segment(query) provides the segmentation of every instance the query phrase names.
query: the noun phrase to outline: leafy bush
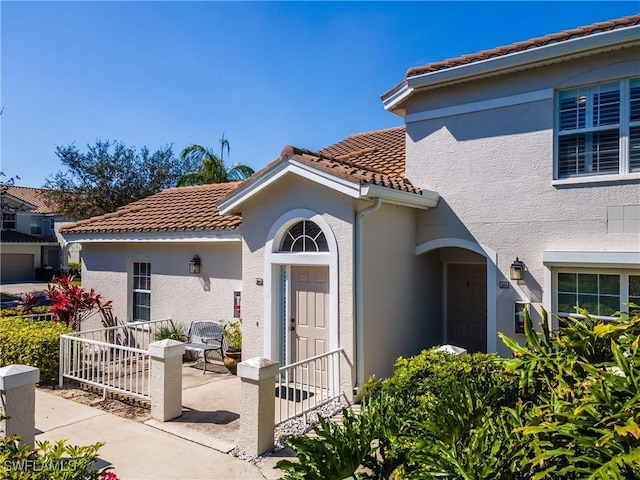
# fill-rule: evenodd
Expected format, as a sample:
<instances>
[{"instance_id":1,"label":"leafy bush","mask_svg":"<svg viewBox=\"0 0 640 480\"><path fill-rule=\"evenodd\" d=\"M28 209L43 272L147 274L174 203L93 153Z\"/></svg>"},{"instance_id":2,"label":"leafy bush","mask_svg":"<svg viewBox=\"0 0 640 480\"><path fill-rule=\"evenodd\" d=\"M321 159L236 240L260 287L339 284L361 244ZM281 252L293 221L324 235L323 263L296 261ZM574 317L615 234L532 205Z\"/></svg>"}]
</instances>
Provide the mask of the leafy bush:
<instances>
[{"instance_id":1,"label":"leafy bush","mask_svg":"<svg viewBox=\"0 0 640 480\"><path fill-rule=\"evenodd\" d=\"M500 335L515 357L511 359L499 359L491 355L466 355L458 357L427 351L411 359L399 359L391 379L370 381L365 390L360 416L330 427L325 424L318 431L319 438L302 440L294 437L287 442L298 454L300 461L296 468L288 461L279 462L276 466L288 471L287 478L311 478L320 471L326 479L354 478L431 478L516 480L533 479L640 479L640 361L638 355L640 344L640 315L607 321L592 318L585 310L578 310L581 318L568 318L558 332L549 333L545 311L539 333L533 329L529 314L525 310L525 332L528 344L522 347L515 340ZM341 469L338 452L349 454L346 470ZM354 468L357 457L361 462Z\"/></svg>"},{"instance_id":2,"label":"leafy bush","mask_svg":"<svg viewBox=\"0 0 640 480\"><path fill-rule=\"evenodd\" d=\"M59 338L61 334L72 332L69 328L59 323L47 321L37 321L15 317L11 318L4 318L0 323L0 365L23 364L39 368L41 383L47 383L52 379L57 378L59 373Z\"/></svg>"},{"instance_id":3,"label":"leafy bush","mask_svg":"<svg viewBox=\"0 0 640 480\"><path fill-rule=\"evenodd\" d=\"M6 308L0 310L0 318L5 317L14 317L21 316L25 313L23 309L14 309ZM49 307L45 306L41 306L37 307L33 307L27 314L32 314L49 313Z\"/></svg>"},{"instance_id":4,"label":"leafy bush","mask_svg":"<svg viewBox=\"0 0 640 480\"><path fill-rule=\"evenodd\" d=\"M241 319L237 321L233 321L228 323L225 327L223 334L227 342L227 348L233 351L241 350L242 346Z\"/></svg>"},{"instance_id":5,"label":"leafy bush","mask_svg":"<svg viewBox=\"0 0 640 480\"><path fill-rule=\"evenodd\" d=\"M81 322L97 312L102 316L102 322L105 327L111 326L114 320L112 313L112 308L111 301L103 301L101 295L96 293L93 288L87 291L81 287L72 283L72 277L64 275L60 277L54 277L48 287L48 299L54 302L49 310L54 314L57 321L61 322L75 330L80 330Z\"/></svg>"},{"instance_id":6,"label":"leafy bush","mask_svg":"<svg viewBox=\"0 0 640 480\"><path fill-rule=\"evenodd\" d=\"M594 479L625 479L640 478L640 396L637 389L640 382L640 358L638 354L640 339L640 316L624 317L609 322L591 317L585 310L577 309L582 319L567 318L566 325L554 337L545 329L540 333L534 331L529 320L525 315L525 331L528 341L527 347L522 347L505 337L504 341L517 355L511 362L513 370L520 374L520 386L526 390L534 389L538 392L535 403L525 412L526 422L519 430L535 448L535 455L525 462L536 474L535 479L556 478L581 478L587 474Z\"/></svg>"},{"instance_id":7,"label":"leafy bush","mask_svg":"<svg viewBox=\"0 0 640 480\"><path fill-rule=\"evenodd\" d=\"M118 480L117 476L112 472L107 471L112 467L100 470L91 469L97 458L99 449L104 443L98 443L88 446L70 446L63 440L53 443L47 442L36 442L36 448L32 449L28 445L18 446L17 437L2 437L0 441L0 478L10 480Z\"/></svg>"},{"instance_id":8,"label":"leafy bush","mask_svg":"<svg viewBox=\"0 0 640 480\"><path fill-rule=\"evenodd\" d=\"M155 333L154 338L157 342L166 339L171 339L181 341L186 341L186 336L187 336L185 327L183 324L179 324L175 325L172 322L171 325L162 327Z\"/></svg>"},{"instance_id":9,"label":"leafy bush","mask_svg":"<svg viewBox=\"0 0 640 480\"><path fill-rule=\"evenodd\" d=\"M70 276L75 277L79 277L81 274L81 264L79 263L73 262L69 262L68 265L68 272Z\"/></svg>"},{"instance_id":10,"label":"leafy bush","mask_svg":"<svg viewBox=\"0 0 640 480\"><path fill-rule=\"evenodd\" d=\"M360 415L345 414L342 425L332 425L329 430L324 423L316 428L319 439L290 438L287 442L299 455L301 461L295 466L286 461L278 462L277 467L288 471L288 478L313 478L319 470L328 480L353 476L357 478L389 478L394 474L405 478L421 470L422 462L448 452L452 441L466 438L464 431L481 426L483 410L512 403L518 394L518 376L506 370L504 360L494 355L479 354L454 356L431 349L411 358L398 358L392 378L382 380L372 379L364 387ZM336 456L339 451L350 452L346 476L340 458ZM437 442L438 447L427 454L423 440L429 436L431 443ZM464 387L455 387L461 380L466 382ZM359 456L360 461L354 465L353 459ZM328 450L326 444L335 445ZM356 473L359 466L364 467Z\"/></svg>"}]
</instances>

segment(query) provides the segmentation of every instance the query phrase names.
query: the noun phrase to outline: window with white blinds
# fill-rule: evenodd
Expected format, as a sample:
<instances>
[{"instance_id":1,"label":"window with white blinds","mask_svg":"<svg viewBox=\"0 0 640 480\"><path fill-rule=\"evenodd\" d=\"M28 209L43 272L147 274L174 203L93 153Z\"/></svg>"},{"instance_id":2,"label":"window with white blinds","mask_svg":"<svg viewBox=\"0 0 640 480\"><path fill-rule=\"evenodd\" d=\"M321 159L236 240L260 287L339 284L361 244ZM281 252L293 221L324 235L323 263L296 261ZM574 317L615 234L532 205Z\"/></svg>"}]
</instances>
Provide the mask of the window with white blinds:
<instances>
[{"instance_id":1,"label":"window with white blinds","mask_svg":"<svg viewBox=\"0 0 640 480\"><path fill-rule=\"evenodd\" d=\"M150 263L144 262L133 262L133 312L132 321L149 321L151 317L150 315L151 301L151 270Z\"/></svg>"},{"instance_id":2,"label":"window with white blinds","mask_svg":"<svg viewBox=\"0 0 640 480\"><path fill-rule=\"evenodd\" d=\"M640 172L640 79L631 79L588 86L559 92L558 99L556 178L560 179L580 176Z\"/></svg>"}]
</instances>

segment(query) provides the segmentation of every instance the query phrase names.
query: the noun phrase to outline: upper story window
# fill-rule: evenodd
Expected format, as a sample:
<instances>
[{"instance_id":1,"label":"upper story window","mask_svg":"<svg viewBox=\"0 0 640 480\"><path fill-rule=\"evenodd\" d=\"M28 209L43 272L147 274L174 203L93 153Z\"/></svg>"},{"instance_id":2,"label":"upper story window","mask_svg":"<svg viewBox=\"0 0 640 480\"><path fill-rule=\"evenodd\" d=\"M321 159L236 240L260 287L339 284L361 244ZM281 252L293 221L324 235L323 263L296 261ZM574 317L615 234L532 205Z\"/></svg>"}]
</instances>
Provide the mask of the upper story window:
<instances>
[{"instance_id":1,"label":"upper story window","mask_svg":"<svg viewBox=\"0 0 640 480\"><path fill-rule=\"evenodd\" d=\"M303 220L295 224L287 230L281 243L280 248L280 252L328 252L329 250L326 238L319 226L313 222L307 220Z\"/></svg>"},{"instance_id":2,"label":"upper story window","mask_svg":"<svg viewBox=\"0 0 640 480\"><path fill-rule=\"evenodd\" d=\"M30 230L32 235L42 235L42 222L40 218L41 217L32 217L31 222L31 226Z\"/></svg>"},{"instance_id":3,"label":"upper story window","mask_svg":"<svg viewBox=\"0 0 640 480\"><path fill-rule=\"evenodd\" d=\"M7 230L15 230L16 228L16 214L14 213L3 213L2 216L2 229Z\"/></svg>"},{"instance_id":4,"label":"upper story window","mask_svg":"<svg viewBox=\"0 0 640 480\"><path fill-rule=\"evenodd\" d=\"M572 177L610 174L626 174L640 171L640 78L593 85L559 92L558 98L556 178L563 179Z\"/></svg>"}]
</instances>

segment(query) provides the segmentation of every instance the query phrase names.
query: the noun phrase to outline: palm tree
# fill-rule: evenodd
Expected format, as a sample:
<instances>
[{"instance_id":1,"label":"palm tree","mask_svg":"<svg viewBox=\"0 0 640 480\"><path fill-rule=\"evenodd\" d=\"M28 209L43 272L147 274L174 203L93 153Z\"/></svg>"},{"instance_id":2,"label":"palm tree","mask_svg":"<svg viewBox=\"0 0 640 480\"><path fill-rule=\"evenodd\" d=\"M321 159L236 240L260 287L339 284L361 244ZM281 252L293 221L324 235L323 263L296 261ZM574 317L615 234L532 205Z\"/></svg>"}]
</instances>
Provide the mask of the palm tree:
<instances>
[{"instance_id":1,"label":"palm tree","mask_svg":"<svg viewBox=\"0 0 640 480\"><path fill-rule=\"evenodd\" d=\"M181 159L186 163L190 165L199 165L198 169L185 174L178 182L178 186L188 186L230 182L248 179L255 172L252 168L246 165L238 163L233 164L228 170L224 163L224 151L230 152L230 145L228 140L223 134L220 140L220 156L218 156L210 149L198 144L192 144L186 147L181 153Z\"/></svg>"}]
</instances>

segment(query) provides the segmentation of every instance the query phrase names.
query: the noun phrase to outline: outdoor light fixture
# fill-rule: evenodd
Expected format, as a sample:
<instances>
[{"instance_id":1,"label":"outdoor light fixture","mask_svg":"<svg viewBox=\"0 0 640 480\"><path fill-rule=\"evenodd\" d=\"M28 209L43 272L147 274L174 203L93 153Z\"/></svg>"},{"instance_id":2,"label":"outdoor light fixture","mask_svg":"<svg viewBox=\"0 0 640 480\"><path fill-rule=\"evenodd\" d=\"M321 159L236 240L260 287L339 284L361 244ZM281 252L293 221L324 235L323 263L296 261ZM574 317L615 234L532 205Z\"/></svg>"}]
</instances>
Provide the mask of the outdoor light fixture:
<instances>
[{"instance_id":1,"label":"outdoor light fixture","mask_svg":"<svg viewBox=\"0 0 640 480\"><path fill-rule=\"evenodd\" d=\"M199 274L201 270L201 263L199 255L195 255L191 261L189 263L189 273L192 274Z\"/></svg>"},{"instance_id":2,"label":"outdoor light fixture","mask_svg":"<svg viewBox=\"0 0 640 480\"><path fill-rule=\"evenodd\" d=\"M510 279L518 281L523 279L524 269L524 263L517 258L516 256L516 260L511 264L510 269Z\"/></svg>"}]
</instances>

